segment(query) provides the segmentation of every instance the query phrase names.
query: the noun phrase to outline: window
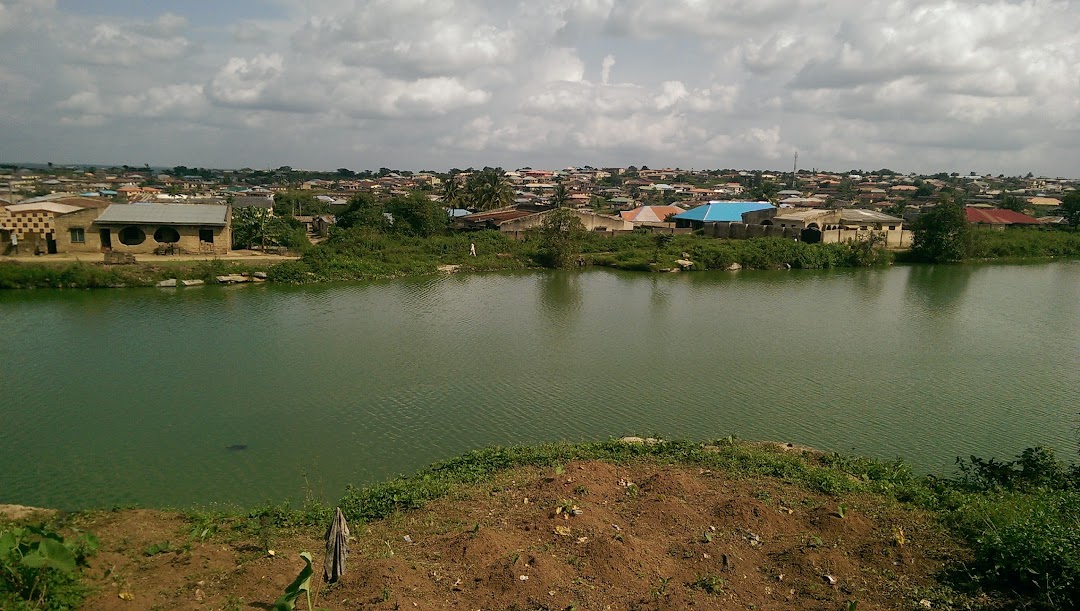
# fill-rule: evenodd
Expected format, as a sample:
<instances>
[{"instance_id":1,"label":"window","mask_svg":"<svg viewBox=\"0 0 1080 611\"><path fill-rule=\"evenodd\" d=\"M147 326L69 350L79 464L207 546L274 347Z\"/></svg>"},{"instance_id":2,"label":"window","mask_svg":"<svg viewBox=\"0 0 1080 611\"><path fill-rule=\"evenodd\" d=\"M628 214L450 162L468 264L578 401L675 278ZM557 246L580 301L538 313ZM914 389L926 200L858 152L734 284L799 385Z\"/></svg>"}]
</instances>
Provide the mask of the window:
<instances>
[{"instance_id":1,"label":"window","mask_svg":"<svg viewBox=\"0 0 1080 611\"><path fill-rule=\"evenodd\" d=\"M214 233L212 229L199 229L199 236L200 242L214 244Z\"/></svg>"},{"instance_id":2,"label":"window","mask_svg":"<svg viewBox=\"0 0 1080 611\"><path fill-rule=\"evenodd\" d=\"M85 233L84 228L71 228L70 231L71 243L85 243Z\"/></svg>"},{"instance_id":3,"label":"window","mask_svg":"<svg viewBox=\"0 0 1080 611\"><path fill-rule=\"evenodd\" d=\"M174 243L179 242L180 236L178 232L174 227L164 226L157 229L154 234L154 239L159 243Z\"/></svg>"},{"instance_id":4,"label":"window","mask_svg":"<svg viewBox=\"0 0 1080 611\"><path fill-rule=\"evenodd\" d=\"M119 239L122 244L132 246L142 244L146 238L145 232L138 227L134 226L129 226L119 230Z\"/></svg>"}]
</instances>

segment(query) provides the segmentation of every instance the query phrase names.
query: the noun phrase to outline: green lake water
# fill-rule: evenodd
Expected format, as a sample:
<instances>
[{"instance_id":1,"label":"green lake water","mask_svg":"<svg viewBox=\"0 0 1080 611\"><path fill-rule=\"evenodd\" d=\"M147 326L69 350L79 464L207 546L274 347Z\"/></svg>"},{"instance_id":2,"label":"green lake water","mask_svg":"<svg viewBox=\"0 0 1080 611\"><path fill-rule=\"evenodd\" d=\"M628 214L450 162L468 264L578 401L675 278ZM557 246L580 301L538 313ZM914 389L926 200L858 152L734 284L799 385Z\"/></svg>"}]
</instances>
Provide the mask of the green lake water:
<instances>
[{"instance_id":1,"label":"green lake water","mask_svg":"<svg viewBox=\"0 0 1080 611\"><path fill-rule=\"evenodd\" d=\"M480 274L315 287L249 286L172 289L0 291L0 502L68 508L133 504L149 506L242 505L302 498L307 489L331 502L348 484L365 485L478 447L560 440L595 440L630 434L705 439L735 434L743 438L792 441L825 449L907 460L921 471L948 472L957 454L1008 457L1033 444L1053 444L1065 455L1074 452L1080 390L1080 262L1017 266L897 267L875 270L652 274L605 271Z\"/></svg>"}]
</instances>

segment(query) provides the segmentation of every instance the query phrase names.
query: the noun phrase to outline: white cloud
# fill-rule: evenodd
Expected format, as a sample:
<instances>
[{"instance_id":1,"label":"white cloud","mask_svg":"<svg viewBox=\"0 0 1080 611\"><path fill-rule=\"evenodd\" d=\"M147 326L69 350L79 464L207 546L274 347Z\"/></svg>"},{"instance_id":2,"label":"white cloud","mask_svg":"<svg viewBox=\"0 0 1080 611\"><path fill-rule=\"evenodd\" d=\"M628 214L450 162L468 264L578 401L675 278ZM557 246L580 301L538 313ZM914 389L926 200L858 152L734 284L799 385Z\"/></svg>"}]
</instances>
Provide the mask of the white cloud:
<instances>
[{"instance_id":1,"label":"white cloud","mask_svg":"<svg viewBox=\"0 0 1080 611\"><path fill-rule=\"evenodd\" d=\"M212 99L225 105L252 106L260 102L264 93L284 71L284 58L281 54L273 53L271 54L260 54L251 58L231 57L209 83L209 92Z\"/></svg>"},{"instance_id":2,"label":"white cloud","mask_svg":"<svg viewBox=\"0 0 1080 611\"><path fill-rule=\"evenodd\" d=\"M602 62L601 83L608 86L610 78L610 72L615 63L615 57L610 54L605 56Z\"/></svg>"}]
</instances>

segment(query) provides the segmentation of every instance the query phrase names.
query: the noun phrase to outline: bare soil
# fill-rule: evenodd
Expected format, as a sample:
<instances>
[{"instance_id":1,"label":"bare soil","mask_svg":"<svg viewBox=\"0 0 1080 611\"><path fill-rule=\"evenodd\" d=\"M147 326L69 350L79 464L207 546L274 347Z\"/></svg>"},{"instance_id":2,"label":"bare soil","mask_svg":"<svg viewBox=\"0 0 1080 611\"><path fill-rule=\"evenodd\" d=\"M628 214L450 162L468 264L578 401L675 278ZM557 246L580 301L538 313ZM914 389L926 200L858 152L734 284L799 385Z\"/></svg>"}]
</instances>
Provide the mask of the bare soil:
<instances>
[{"instance_id":1,"label":"bare soil","mask_svg":"<svg viewBox=\"0 0 1080 611\"><path fill-rule=\"evenodd\" d=\"M352 525L353 540L345 578L329 588L318 578L316 607L331 609L846 609L855 600L859 611L926 608L944 564L964 558L966 552L925 514L872 495L839 499L768 479L741 479L692 467L584 462L557 469L517 469L501 474L493 482L461 491L418 510L373 523ZM103 548L91 559L87 579L96 591L86 602L85 609L268 609L302 568L301 551L310 551L321 576L324 531L275 531L265 524L238 530L234 524L151 510L128 510L84 515L77 525L98 535Z\"/></svg>"}]
</instances>

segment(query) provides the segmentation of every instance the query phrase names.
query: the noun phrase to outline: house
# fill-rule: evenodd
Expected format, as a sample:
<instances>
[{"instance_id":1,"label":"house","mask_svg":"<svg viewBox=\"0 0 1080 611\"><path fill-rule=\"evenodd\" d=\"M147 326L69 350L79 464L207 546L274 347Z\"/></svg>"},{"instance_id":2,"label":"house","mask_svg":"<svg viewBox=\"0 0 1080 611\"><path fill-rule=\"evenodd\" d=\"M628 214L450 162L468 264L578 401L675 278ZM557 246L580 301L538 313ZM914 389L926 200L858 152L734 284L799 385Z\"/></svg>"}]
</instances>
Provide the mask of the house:
<instances>
[{"instance_id":1,"label":"house","mask_svg":"<svg viewBox=\"0 0 1080 611\"><path fill-rule=\"evenodd\" d=\"M250 207L269 210L272 217L273 215L274 199L272 195L267 196L257 195L240 195L233 198L233 207L238 208Z\"/></svg>"},{"instance_id":2,"label":"house","mask_svg":"<svg viewBox=\"0 0 1080 611\"><path fill-rule=\"evenodd\" d=\"M601 214L587 210L565 208L576 216L585 230L592 232L632 231L633 223L619 217ZM517 238L522 238L528 230L540 227L547 216L553 213L555 209L551 209L508 220L499 224L499 231Z\"/></svg>"},{"instance_id":3,"label":"house","mask_svg":"<svg viewBox=\"0 0 1080 611\"><path fill-rule=\"evenodd\" d=\"M978 226L998 229L1002 229L1007 226L1020 225L1036 226L1041 224L1039 220L1033 217L1009 210L968 206L965 210L965 215L968 222Z\"/></svg>"},{"instance_id":4,"label":"house","mask_svg":"<svg viewBox=\"0 0 1080 611\"><path fill-rule=\"evenodd\" d=\"M642 206L633 210L621 212L620 215L623 220L628 221L636 225L644 223L664 223L669 216L681 214L685 210L676 206Z\"/></svg>"},{"instance_id":5,"label":"house","mask_svg":"<svg viewBox=\"0 0 1080 611\"><path fill-rule=\"evenodd\" d=\"M678 228L688 227L701 228L705 222L742 222L743 213L774 208L772 204L768 202L713 201L701 206L677 214L674 219Z\"/></svg>"},{"instance_id":6,"label":"house","mask_svg":"<svg viewBox=\"0 0 1080 611\"><path fill-rule=\"evenodd\" d=\"M143 203L113 204L104 209L89 208L56 217L55 228L59 252L104 252L113 251L137 254L147 254L164 251L195 254L227 254L231 245L231 208L226 205L205 204Z\"/></svg>"},{"instance_id":7,"label":"house","mask_svg":"<svg viewBox=\"0 0 1080 611\"><path fill-rule=\"evenodd\" d=\"M13 234L20 245L20 252L25 253L57 252L56 240L55 219L62 215L83 209L83 207L47 200L27 203L14 204L6 206L4 215L0 216L0 228L6 232L8 241L4 243L5 251Z\"/></svg>"}]
</instances>

